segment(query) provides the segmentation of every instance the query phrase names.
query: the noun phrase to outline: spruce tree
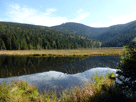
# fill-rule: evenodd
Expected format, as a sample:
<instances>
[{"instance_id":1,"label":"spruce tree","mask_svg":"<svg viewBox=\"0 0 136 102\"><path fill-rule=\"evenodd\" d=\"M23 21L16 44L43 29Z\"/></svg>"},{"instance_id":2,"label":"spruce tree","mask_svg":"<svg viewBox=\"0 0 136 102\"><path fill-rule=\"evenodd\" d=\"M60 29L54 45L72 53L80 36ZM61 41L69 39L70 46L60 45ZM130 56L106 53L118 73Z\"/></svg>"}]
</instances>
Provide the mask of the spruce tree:
<instances>
[{"instance_id":1,"label":"spruce tree","mask_svg":"<svg viewBox=\"0 0 136 102\"><path fill-rule=\"evenodd\" d=\"M117 87L122 89L124 93L130 95L131 93L131 96L135 94L133 93L136 92L136 48L135 50L136 44L133 46L128 46L128 45L123 47L124 53L124 55L125 57L122 56L121 59L123 60L119 61L122 63L117 65L119 65L119 67L117 73L118 74L117 78L122 82L120 83L116 83ZM132 41L135 43L136 43L136 38Z\"/></svg>"}]
</instances>

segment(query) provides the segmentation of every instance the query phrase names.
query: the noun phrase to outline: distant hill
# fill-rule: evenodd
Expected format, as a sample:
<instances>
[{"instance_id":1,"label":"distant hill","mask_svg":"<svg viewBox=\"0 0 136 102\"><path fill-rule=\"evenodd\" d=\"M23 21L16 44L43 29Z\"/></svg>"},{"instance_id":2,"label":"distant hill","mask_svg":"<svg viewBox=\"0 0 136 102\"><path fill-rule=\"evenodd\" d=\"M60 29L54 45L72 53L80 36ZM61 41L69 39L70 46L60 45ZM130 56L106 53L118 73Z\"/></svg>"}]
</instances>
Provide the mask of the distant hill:
<instances>
[{"instance_id":1,"label":"distant hill","mask_svg":"<svg viewBox=\"0 0 136 102\"><path fill-rule=\"evenodd\" d=\"M135 33L136 23L136 21L134 21L129 23L123 24L118 25L110 26L108 30L100 34L99 36L95 37L95 39L102 41L107 41L112 39L122 34L124 34L131 33L129 34L134 33Z\"/></svg>"},{"instance_id":2,"label":"distant hill","mask_svg":"<svg viewBox=\"0 0 136 102\"><path fill-rule=\"evenodd\" d=\"M28 24L24 24L8 22L0 22L0 49L58 49L71 48L69 49L77 48L100 47L98 46L107 47L122 47L126 45L131 45L133 44L132 41L136 36L136 21L134 21L124 24L115 25L113 26L100 28L90 27L83 24L71 22L66 23L56 26L51 27L32 25ZM19 43L19 45L17 44L15 43Z\"/></svg>"},{"instance_id":3,"label":"distant hill","mask_svg":"<svg viewBox=\"0 0 136 102\"><path fill-rule=\"evenodd\" d=\"M134 21L120 26L119 27L115 29L117 30L115 30L108 32L103 33L103 34L96 38L97 40L100 39L101 39L101 41L105 39L106 39L107 36L108 39L104 41L103 42L102 46L109 47L107 46L114 47L122 47L126 45L133 45L132 39L133 40L136 36L136 21Z\"/></svg>"},{"instance_id":4,"label":"distant hill","mask_svg":"<svg viewBox=\"0 0 136 102\"><path fill-rule=\"evenodd\" d=\"M60 25L51 27L51 29L53 29L59 31L65 32L73 35L78 35L91 38L99 41L103 42L102 46L104 47L105 46L109 47L112 46L121 46L119 47L124 46L127 44L132 44L132 42L131 42L134 38L136 35L136 21L134 21L124 24L120 24L108 27L100 28L96 28L87 26L82 24L76 23L67 23Z\"/></svg>"},{"instance_id":5,"label":"distant hill","mask_svg":"<svg viewBox=\"0 0 136 102\"><path fill-rule=\"evenodd\" d=\"M122 34L110 40L106 41L102 43L102 47L122 47L128 45L133 45L135 44L131 41L136 37L136 33L130 33L132 34L128 33L126 34Z\"/></svg>"},{"instance_id":6,"label":"distant hill","mask_svg":"<svg viewBox=\"0 0 136 102\"><path fill-rule=\"evenodd\" d=\"M3 50L21 50L38 49L67 49L84 48L90 48L97 47L101 46L101 42L88 38L82 36L67 34L63 32L52 30L51 28L43 26L39 26L26 24L17 23L5 22L0 22L0 49Z\"/></svg>"},{"instance_id":7,"label":"distant hill","mask_svg":"<svg viewBox=\"0 0 136 102\"><path fill-rule=\"evenodd\" d=\"M74 35L77 35L86 37L93 38L108 30L108 28L95 28L91 27L78 23L69 22L67 23L66 23L56 26L51 27L51 29L63 32Z\"/></svg>"}]
</instances>

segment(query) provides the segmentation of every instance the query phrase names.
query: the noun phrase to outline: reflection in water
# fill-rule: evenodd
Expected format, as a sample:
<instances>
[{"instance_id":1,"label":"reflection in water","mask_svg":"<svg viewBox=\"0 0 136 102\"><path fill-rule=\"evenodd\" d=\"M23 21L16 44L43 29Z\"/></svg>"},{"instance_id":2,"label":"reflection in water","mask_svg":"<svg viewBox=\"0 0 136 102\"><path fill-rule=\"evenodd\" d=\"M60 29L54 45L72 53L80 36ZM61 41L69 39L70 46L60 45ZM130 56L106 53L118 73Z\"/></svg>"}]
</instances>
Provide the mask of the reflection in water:
<instances>
[{"instance_id":1,"label":"reflection in water","mask_svg":"<svg viewBox=\"0 0 136 102\"><path fill-rule=\"evenodd\" d=\"M21 79L30 83L28 84L33 84L38 87L39 91L43 93L45 89L46 90L54 90L54 88L57 92L61 92L63 90L72 86L78 86L76 85L82 86L83 84L83 82L91 81L92 74L96 74L94 73L100 74L104 74L107 72L116 72L117 64L118 62L119 64L121 59L120 56L94 56L87 58L81 58L61 57L55 57L57 58L49 57L41 57L37 58L33 57L5 56L0 56L0 84L4 81L9 82L13 80L11 79L17 79L17 80ZM10 77L10 72L11 74L11 76L15 76L14 77ZM9 77L10 78L5 78L5 77Z\"/></svg>"},{"instance_id":2,"label":"reflection in water","mask_svg":"<svg viewBox=\"0 0 136 102\"><path fill-rule=\"evenodd\" d=\"M60 92L65 89L68 88L70 88L72 86L78 86L79 84L79 87L83 85L83 83L90 82L91 82L92 74L93 76L96 72L99 75L104 75L108 72L112 72L116 73L116 71L117 69L106 68L100 67L96 67L98 68L93 68L81 73L73 74L68 74L56 71L52 71L39 73L27 75L20 76L16 77L4 78L0 78L0 85L3 81L10 82L11 82L13 78L14 79L18 80L21 79L25 81L29 82L29 84L33 84L38 87L39 93L44 92L44 90L54 90L54 88L57 92L57 93L59 97L59 92Z\"/></svg>"},{"instance_id":3,"label":"reflection in water","mask_svg":"<svg viewBox=\"0 0 136 102\"><path fill-rule=\"evenodd\" d=\"M1 56L0 59L0 78L5 77L10 77L10 73L12 77L13 76L17 76L30 74L42 72L52 70L56 71L60 71L64 73L66 73L67 69L65 68L59 67L62 66L64 64L66 64L78 61L86 58L79 58L63 57L55 57L57 58L49 57L40 57L38 58L34 57L30 57L14 56Z\"/></svg>"},{"instance_id":4,"label":"reflection in water","mask_svg":"<svg viewBox=\"0 0 136 102\"><path fill-rule=\"evenodd\" d=\"M69 74L75 74L81 72L83 72L91 68L100 67L108 67L116 69L118 67L117 64L118 62L119 64L121 59L120 56L96 56L80 58L62 57L55 57L57 58L49 57L40 57L38 58L34 57L30 57L12 56L0 56L0 78L2 78L14 76L26 75L30 74L43 72L50 71L57 71Z\"/></svg>"}]
</instances>

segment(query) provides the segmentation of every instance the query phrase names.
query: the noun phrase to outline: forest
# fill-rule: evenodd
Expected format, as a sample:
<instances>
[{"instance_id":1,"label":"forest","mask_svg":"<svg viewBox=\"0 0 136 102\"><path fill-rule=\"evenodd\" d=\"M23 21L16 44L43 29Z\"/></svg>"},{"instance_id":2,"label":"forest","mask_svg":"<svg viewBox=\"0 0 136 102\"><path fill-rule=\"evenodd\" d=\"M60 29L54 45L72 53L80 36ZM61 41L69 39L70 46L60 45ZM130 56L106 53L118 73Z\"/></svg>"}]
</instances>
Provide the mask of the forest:
<instances>
[{"instance_id":1,"label":"forest","mask_svg":"<svg viewBox=\"0 0 136 102\"><path fill-rule=\"evenodd\" d=\"M128 45L133 45L135 44L131 41L136 37L136 21L134 21L124 24L116 25L108 27L102 28L97 28L91 27L78 23L71 23L73 22L68 23L64 23L64 24L52 27L41 26L26 24L7 22L0 22L0 49L3 50L22 50L39 49L37 50L44 49L70 49L85 48L89 48L108 47L122 47Z\"/></svg>"},{"instance_id":2,"label":"forest","mask_svg":"<svg viewBox=\"0 0 136 102\"><path fill-rule=\"evenodd\" d=\"M122 47L128 45L133 45L135 44L131 41L136 37L136 33L128 33L126 34L121 34L118 36L110 40L103 42L101 47Z\"/></svg>"},{"instance_id":3,"label":"forest","mask_svg":"<svg viewBox=\"0 0 136 102\"><path fill-rule=\"evenodd\" d=\"M75 35L82 36L94 39L98 41L101 41L102 43L101 47L122 47L127 45L131 45L133 44L132 40L136 37L136 21L132 21L130 22L125 24L121 24L115 25L109 27L105 27L99 28L91 27L78 23L74 23L68 22L70 23L64 23L64 24L52 27L51 28L58 31L62 31L62 32L66 33L66 32L72 35Z\"/></svg>"},{"instance_id":4,"label":"forest","mask_svg":"<svg viewBox=\"0 0 136 102\"><path fill-rule=\"evenodd\" d=\"M85 37L81 36L74 35L70 35L70 34L58 31L56 31L44 26L40 26L25 24L16 23L6 22L0 22L0 49L3 50L22 50L39 49L37 50L44 49L67 49L84 48L94 48L99 47L101 46L101 42Z\"/></svg>"}]
</instances>

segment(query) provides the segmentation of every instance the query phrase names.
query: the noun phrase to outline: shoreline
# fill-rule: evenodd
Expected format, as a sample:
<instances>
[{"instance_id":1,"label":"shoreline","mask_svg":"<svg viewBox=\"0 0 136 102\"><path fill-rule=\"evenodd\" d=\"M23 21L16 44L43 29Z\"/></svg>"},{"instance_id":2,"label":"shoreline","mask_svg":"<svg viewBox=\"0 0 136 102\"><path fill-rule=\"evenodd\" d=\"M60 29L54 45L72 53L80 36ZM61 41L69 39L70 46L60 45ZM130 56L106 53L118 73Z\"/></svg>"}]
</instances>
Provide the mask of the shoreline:
<instances>
[{"instance_id":1,"label":"shoreline","mask_svg":"<svg viewBox=\"0 0 136 102\"><path fill-rule=\"evenodd\" d=\"M50 56L63 57L76 57L81 56L79 57L84 56L97 56L112 55L123 55L123 48L119 47L120 48L115 47L117 48L102 48L86 49L66 49L58 50L54 49L48 50L0 50L0 56L9 55L24 56L37 56L46 57Z\"/></svg>"}]
</instances>

